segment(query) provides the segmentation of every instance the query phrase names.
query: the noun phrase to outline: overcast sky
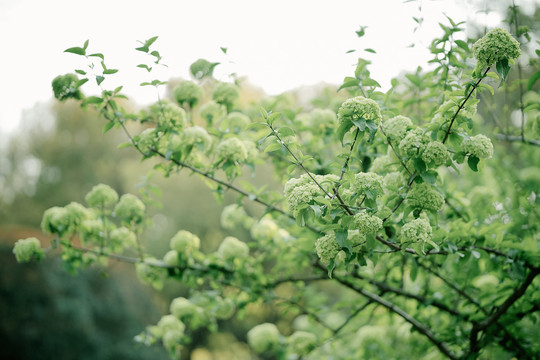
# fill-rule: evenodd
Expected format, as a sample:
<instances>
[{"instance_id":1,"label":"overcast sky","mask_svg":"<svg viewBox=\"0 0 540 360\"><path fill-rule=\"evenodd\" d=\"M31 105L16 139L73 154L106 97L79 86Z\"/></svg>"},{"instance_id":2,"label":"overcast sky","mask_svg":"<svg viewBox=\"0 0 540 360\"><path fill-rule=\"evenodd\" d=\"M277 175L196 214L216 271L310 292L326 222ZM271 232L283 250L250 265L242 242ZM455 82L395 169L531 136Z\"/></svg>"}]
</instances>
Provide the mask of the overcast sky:
<instances>
[{"instance_id":1,"label":"overcast sky","mask_svg":"<svg viewBox=\"0 0 540 360\"><path fill-rule=\"evenodd\" d=\"M325 82L338 84L344 77L352 74L357 57L361 56L373 60L372 76L387 88L391 79L402 70L412 70L430 59L426 48L433 37L442 34L437 22L447 23L443 13L458 21L465 20L475 11L464 6L462 1L432 0L405 2L401 0L325 0L204 0L178 1L98 0L87 1L67 0L0 0L0 38L2 46L0 52L0 135L13 131L20 122L22 111L33 107L36 103L49 101L52 95L51 80L56 76L84 67L83 58L62 52L68 47L81 46L85 40L90 39L89 51L104 53L107 66L121 70L103 84L111 87L123 83L125 93L139 103L152 102L156 96L152 89L138 87L138 83L157 77L164 80L174 77L188 78L188 66L199 57L221 62L217 75L235 72L262 88L269 94L275 94L300 86ZM135 49L138 40L144 40L157 35L160 39L154 44L168 66L151 77L135 65L146 60ZM412 16L425 18L422 27L416 31ZM367 26L365 36L359 39L354 32L361 26ZM378 54L363 52L365 48L374 49ZM220 47L227 47L227 56L220 51ZM495 26L500 19L488 19ZM352 48L357 52L347 54ZM407 47L416 42L415 48Z\"/></svg>"}]
</instances>

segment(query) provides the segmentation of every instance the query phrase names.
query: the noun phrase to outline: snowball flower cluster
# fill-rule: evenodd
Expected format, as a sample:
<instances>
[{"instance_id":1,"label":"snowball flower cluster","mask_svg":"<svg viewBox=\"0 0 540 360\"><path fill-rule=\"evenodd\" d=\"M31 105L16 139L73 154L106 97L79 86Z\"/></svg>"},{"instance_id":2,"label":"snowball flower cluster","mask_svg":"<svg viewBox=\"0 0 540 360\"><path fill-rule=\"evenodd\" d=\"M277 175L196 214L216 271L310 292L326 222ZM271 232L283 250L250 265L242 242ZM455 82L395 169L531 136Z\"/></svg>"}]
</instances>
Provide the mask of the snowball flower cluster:
<instances>
[{"instance_id":1,"label":"snowball flower cluster","mask_svg":"<svg viewBox=\"0 0 540 360\"><path fill-rule=\"evenodd\" d=\"M157 137L157 133L155 129L156 128L148 128L144 130L138 135L138 139L136 144L140 150L144 153L149 153L151 149L155 147L155 145Z\"/></svg>"},{"instance_id":2,"label":"snowball flower cluster","mask_svg":"<svg viewBox=\"0 0 540 360\"><path fill-rule=\"evenodd\" d=\"M197 310L198 306L194 304L187 299L183 297L177 297L171 301L170 308L171 314L180 319L188 317Z\"/></svg>"},{"instance_id":3,"label":"snowball flower cluster","mask_svg":"<svg viewBox=\"0 0 540 360\"><path fill-rule=\"evenodd\" d=\"M231 230L236 229L240 227L248 227L250 219L247 214L243 207L237 204L231 204L223 208L221 215L220 222L222 227L226 229Z\"/></svg>"},{"instance_id":4,"label":"snowball flower cluster","mask_svg":"<svg viewBox=\"0 0 540 360\"><path fill-rule=\"evenodd\" d=\"M217 83L213 90L212 94L212 98L216 103L224 105L229 107L236 101L239 96L239 92L237 86L231 83L219 82L221 83Z\"/></svg>"},{"instance_id":5,"label":"snowball flower cluster","mask_svg":"<svg viewBox=\"0 0 540 360\"><path fill-rule=\"evenodd\" d=\"M376 194L376 196L380 196L383 191L383 178L379 175L372 172L366 172L368 173L360 172L362 173L355 174L355 178L354 182L351 186L351 190L356 191L354 192L365 194L369 196L369 194Z\"/></svg>"},{"instance_id":6,"label":"snowball flower cluster","mask_svg":"<svg viewBox=\"0 0 540 360\"><path fill-rule=\"evenodd\" d=\"M309 175L304 174L297 178L293 178L287 181L284 187L284 194L287 200L288 206L291 212L296 215L300 205L308 203L315 197L318 196L323 195L321 188L311 179ZM339 179L336 175L331 174L327 175L314 175L315 180L327 191L330 191L334 185Z\"/></svg>"},{"instance_id":7,"label":"snowball flower cluster","mask_svg":"<svg viewBox=\"0 0 540 360\"><path fill-rule=\"evenodd\" d=\"M164 315L160 320L157 325L157 332L161 335L163 344L166 348L170 350L174 349L178 346L180 341L184 334L185 328L184 323L174 316L175 315Z\"/></svg>"},{"instance_id":8,"label":"snowball flower cluster","mask_svg":"<svg viewBox=\"0 0 540 360\"><path fill-rule=\"evenodd\" d=\"M200 107L199 111L200 117L206 120L208 124L213 124L211 123L216 122L226 116L226 110L225 106L214 101L209 101Z\"/></svg>"},{"instance_id":9,"label":"snowball flower cluster","mask_svg":"<svg viewBox=\"0 0 540 360\"><path fill-rule=\"evenodd\" d=\"M264 323L254 327L247 333L247 337L248 343L255 352L260 354L268 352L274 352L280 348L279 339L280 335L279 331L275 325L271 323Z\"/></svg>"},{"instance_id":10,"label":"snowball flower cluster","mask_svg":"<svg viewBox=\"0 0 540 360\"><path fill-rule=\"evenodd\" d=\"M332 127L336 122L337 118L335 112L329 109L324 109L316 108L309 113L309 122L308 126L310 126L311 130L315 132L324 132L326 128Z\"/></svg>"},{"instance_id":11,"label":"snowball flower cluster","mask_svg":"<svg viewBox=\"0 0 540 360\"><path fill-rule=\"evenodd\" d=\"M244 162L248 155L246 148L243 142L239 139L235 137L231 137L223 140L219 143L216 149L216 152L219 159L222 159L227 162L240 163Z\"/></svg>"},{"instance_id":12,"label":"snowball flower cluster","mask_svg":"<svg viewBox=\"0 0 540 360\"><path fill-rule=\"evenodd\" d=\"M82 99L83 95L77 87L78 77L74 74L66 74L64 75L60 75L54 78L52 82L52 86L55 98L61 101L71 98L78 99L76 100Z\"/></svg>"},{"instance_id":13,"label":"snowball flower cluster","mask_svg":"<svg viewBox=\"0 0 540 360\"><path fill-rule=\"evenodd\" d=\"M382 128L384 133L390 141L395 141L398 143L405 137L407 130L413 126L412 121L407 117L400 115L389 119L388 119L381 123Z\"/></svg>"},{"instance_id":14,"label":"snowball flower cluster","mask_svg":"<svg viewBox=\"0 0 540 360\"><path fill-rule=\"evenodd\" d=\"M419 130L412 130L414 131L409 131L403 139L399 144L399 149L401 154L410 158L416 157L422 153L425 149L426 145L430 142L430 139Z\"/></svg>"},{"instance_id":15,"label":"snowball flower cluster","mask_svg":"<svg viewBox=\"0 0 540 360\"><path fill-rule=\"evenodd\" d=\"M203 91L201 87L195 83L191 81L183 81L175 87L173 91L173 95L176 100L179 104L186 104L191 108L195 106L204 95Z\"/></svg>"},{"instance_id":16,"label":"snowball flower cluster","mask_svg":"<svg viewBox=\"0 0 540 360\"><path fill-rule=\"evenodd\" d=\"M34 237L24 239L20 239L14 244L13 252L16 258L17 262L28 262L33 259L40 260L44 256L44 252L38 239Z\"/></svg>"},{"instance_id":17,"label":"snowball flower cluster","mask_svg":"<svg viewBox=\"0 0 540 360\"><path fill-rule=\"evenodd\" d=\"M245 129L250 123L250 118L246 115L240 112L232 112L227 115L223 125L225 126L225 128L234 133L238 133Z\"/></svg>"},{"instance_id":18,"label":"snowball flower cluster","mask_svg":"<svg viewBox=\"0 0 540 360\"><path fill-rule=\"evenodd\" d=\"M408 194L406 199L408 206L418 209L423 209L436 212L442 208L444 204L444 199L443 195L438 192L430 185L426 183L422 183L420 184L414 184Z\"/></svg>"},{"instance_id":19,"label":"snowball flower cluster","mask_svg":"<svg viewBox=\"0 0 540 360\"><path fill-rule=\"evenodd\" d=\"M278 233L279 228L277 224L269 217L264 217L254 224L251 228L250 233L252 237L256 240L261 241L266 241L273 240Z\"/></svg>"},{"instance_id":20,"label":"snowball flower cluster","mask_svg":"<svg viewBox=\"0 0 540 360\"><path fill-rule=\"evenodd\" d=\"M213 72L213 67L216 65L211 63L205 59L199 59L190 65L190 71L194 78L199 79L201 79L208 76L211 76Z\"/></svg>"},{"instance_id":21,"label":"snowball flower cluster","mask_svg":"<svg viewBox=\"0 0 540 360\"><path fill-rule=\"evenodd\" d=\"M433 167L437 167L445 164L449 159L448 151L446 147L442 142L438 141L433 141L428 143L422 155L422 160L429 166Z\"/></svg>"},{"instance_id":22,"label":"snowball flower cluster","mask_svg":"<svg viewBox=\"0 0 540 360\"><path fill-rule=\"evenodd\" d=\"M52 207L44 212L41 223L41 228L45 233L54 234L58 233L61 234L76 230L79 225L85 220L91 217L91 212L83 206L75 202L73 202L64 207Z\"/></svg>"},{"instance_id":23,"label":"snowball flower cluster","mask_svg":"<svg viewBox=\"0 0 540 360\"><path fill-rule=\"evenodd\" d=\"M410 221L401 228L401 237L402 243L423 242L430 241L432 236L432 229L430 224L428 220L421 218Z\"/></svg>"},{"instance_id":24,"label":"snowball flower cluster","mask_svg":"<svg viewBox=\"0 0 540 360\"><path fill-rule=\"evenodd\" d=\"M352 123L355 121L360 120L372 121L379 125L382 118L380 107L375 101L361 96L357 96L346 100L341 106L338 111L338 121L340 124L349 122Z\"/></svg>"},{"instance_id":25,"label":"snowball flower cluster","mask_svg":"<svg viewBox=\"0 0 540 360\"><path fill-rule=\"evenodd\" d=\"M323 264L327 265L337 256L341 249L337 241L334 232L325 235L321 237L316 240L315 245L316 251L319 258Z\"/></svg>"},{"instance_id":26,"label":"snowball flower cluster","mask_svg":"<svg viewBox=\"0 0 540 360\"><path fill-rule=\"evenodd\" d=\"M483 135L476 135L463 140L461 144L461 150L464 152L477 157L481 159L488 159L492 157L494 151L493 146L491 140L487 137Z\"/></svg>"},{"instance_id":27,"label":"snowball flower cluster","mask_svg":"<svg viewBox=\"0 0 540 360\"><path fill-rule=\"evenodd\" d=\"M163 100L158 102L150 107L150 112L154 115L158 122L161 126L166 125L171 125L177 129L181 129L185 125L186 121L186 113L184 109L173 103L167 100Z\"/></svg>"},{"instance_id":28,"label":"snowball flower cluster","mask_svg":"<svg viewBox=\"0 0 540 360\"><path fill-rule=\"evenodd\" d=\"M247 244L232 236L229 236L224 238L219 247L217 251L217 255L222 259L226 261L232 261L235 259L243 259L248 257L249 253L249 249Z\"/></svg>"},{"instance_id":29,"label":"snowball flower cluster","mask_svg":"<svg viewBox=\"0 0 540 360\"><path fill-rule=\"evenodd\" d=\"M311 332L303 331L296 331L287 339L290 346L295 353L299 355L304 355L308 353L316 346L317 340L317 336Z\"/></svg>"},{"instance_id":30,"label":"snowball flower cluster","mask_svg":"<svg viewBox=\"0 0 540 360\"><path fill-rule=\"evenodd\" d=\"M184 253L189 254L199 249L200 245L200 241L199 237L186 230L180 230L172 237L169 244L171 250L175 250L179 253Z\"/></svg>"},{"instance_id":31,"label":"snowball flower cluster","mask_svg":"<svg viewBox=\"0 0 540 360\"><path fill-rule=\"evenodd\" d=\"M115 216L123 221L127 223L139 223L143 220L145 213L145 206L143 202L136 196L132 194L123 194L120 200L114 209Z\"/></svg>"},{"instance_id":32,"label":"snowball flower cluster","mask_svg":"<svg viewBox=\"0 0 540 360\"><path fill-rule=\"evenodd\" d=\"M382 221L379 217L370 215L364 210L354 215L354 224L361 234L372 234L377 232L382 226Z\"/></svg>"},{"instance_id":33,"label":"snowball flower cluster","mask_svg":"<svg viewBox=\"0 0 540 360\"><path fill-rule=\"evenodd\" d=\"M377 173L377 174L384 173L389 172L387 171L392 171L392 167L395 163L395 162L390 156L386 155L382 156L380 156L375 158L372 163L370 167L370 172Z\"/></svg>"},{"instance_id":34,"label":"snowball flower cluster","mask_svg":"<svg viewBox=\"0 0 540 360\"><path fill-rule=\"evenodd\" d=\"M110 232L109 239L110 243L114 246L131 245L135 245L137 241L136 234L132 231L125 227L118 227Z\"/></svg>"},{"instance_id":35,"label":"snowball flower cluster","mask_svg":"<svg viewBox=\"0 0 540 360\"><path fill-rule=\"evenodd\" d=\"M111 207L117 203L118 199L118 195L116 191L109 186L105 184L98 184L92 188L90 192L86 194L85 199L89 206L94 208Z\"/></svg>"},{"instance_id":36,"label":"snowball flower cluster","mask_svg":"<svg viewBox=\"0 0 540 360\"><path fill-rule=\"evenodd\" d=\"M389 174L385 175L383 181L386 189L389 190L397 190L407 184L407 181L401 172L395 171L396 172L387 173Z\"/></svg>"},{"instance_id":37,"label":"snowball flower cluster","mask_svg":"<svg viewBox=\"0 0 540 360\"><path fill-rule=\"evenodd\" d=\"M193 126L185 129L182 133L181 139L184 144L191 145L196 145L202 148L206 147L211 141L211 138L206 129L200 126Z\"/></svg>"},{"instance_id":38,"label":"snowball flower cluster","mask_svg":"<svg viewBox=\"0 0 540 360\"><path fill-rule=\"evenodd\" d=\"M519 57L521 53L519 42L513 38L508 31L500 28L497 28L489 32L475 43L472 48L475 57L484 67L489 66L499 61L504 60L515 59Z\"/></svg>"}]
</instances>

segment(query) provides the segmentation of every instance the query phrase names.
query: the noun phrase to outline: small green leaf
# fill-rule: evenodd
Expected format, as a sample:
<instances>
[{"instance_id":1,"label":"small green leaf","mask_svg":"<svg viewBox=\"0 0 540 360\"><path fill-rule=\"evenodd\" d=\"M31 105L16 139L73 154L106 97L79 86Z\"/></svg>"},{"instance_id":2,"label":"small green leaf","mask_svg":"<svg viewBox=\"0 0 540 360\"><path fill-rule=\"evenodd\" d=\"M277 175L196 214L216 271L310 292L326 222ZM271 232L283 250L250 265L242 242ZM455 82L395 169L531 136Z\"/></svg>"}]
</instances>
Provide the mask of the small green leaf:
<instances>
[{"instance_id":1,"label":"small green leaf","mask_svg":"<svg viewBox=\"0 0 540 360\"><path fill-rule=\"evenodd\" d=\"M275 151L281 149L282 145L279 143L272 143L266 147L264 151L266 153Z\"/></svg>"},{"instance_id":2,"label":"small green leaf","mask_svg":"<svg viewBox=\"0 0 540 360\"><path fill-rule=\"evenodd\" d=\"M103 71L103 74L114 74L118 72L118 69L107 69Z\"/></svg>"},{"instance_id":3,"label":"small green leaf","mask_svg":"<svg viewBox=\"0 0 540 360\"><path fill-rule=\"evenodd\" d=\"M96 77L96 81L97 85L100 85L105 79L105 77L98 75Z\"/></svg>"},{"instance_id":4,"label":"small green leaf","mask_svg":"<svg viewBox=\"0 0 540 360\"><path fill-rule=\"evenodd\" d=\"M95 96L91 96L84 99L84 101L85 104L99 104L103 102L103 99L99 97Z\"/></svg>"},{"instance_id":5,"label":"small green leaf","mask_svg":"<svg viewBox=\"0 0 540 360\"><path fill-rule=\"evenodd\" d=\"M430 170L422 174L421 175L422 179L427 183L433 185L437 182L436 181L438 174L436 171Z\"/></svg>"},{"instance_id":6,"label":"small green leaf","mask_svg":"<svg viewBox=\"0 0 540 360\"><path fill-rule=\"evenodd\" d=\"M540 78L540 71L537 71L530 77L527 83L527 91L533 90L532 89L534 85Z\"/></svg>"},{"instance_id":7,"label":"small green leaf","mask_svg":"<svg viewBox=\"0 0 540 360\"><path fill-rule=\"evenodd\" d=\"M359 86L360 80L355 78L350 77L346 77L344 80L343 84L336 90L339 91L344 88L353 87Z\"/></svg>"},{"instance_id":8,"label":"small green leaf","mask_svg":"<svg viewBox=\"0 0 540 360\"><path fill-rule=\"evenodd\" d=\"M278 132L281 137L294 136L295 134L295 133L291 128L287 127L282 127L278 129Z\"/></svg>"},{"instance_id":9,"label":"small green leaf","mask_svg":"<svg viewBox=\"0 0 540 360\"><path fill-rule=\"evenodd\" d=\"M416 170L417 171L421 174L424 174L426 171L427 167L425 163L422 159L418 158L415 158L413 162L414 162L414 166Z\"/></svg>"},{"instance_id":10,"label":"small green leaf","mask_svg":"<svg viewBox=\"0 0 540 360\"><path fill-rule=\"evenodd\" d=\"M367 125L366 120L362 119L357 119L359 120L354 119L356 120L352 120L353 124L361 131L365 131Z\"/></svg>"},{"instance_id":11,"label":"small green leaf","mask_svg":"<svg viewBox=\"0 0 540 360\"><path fill-rule=\"evenodd\" d=\"M84 84L88 81L88 78L84 78L79 80L78 80L75 85L78 88Z\"/></svg>"},{"instance_id":12,"label":"small green leaf","mask_svg":"<svg viewBox=\"0 0 540 360\"><path fill-rule=\"evenodd\" d=\"M117 146L117 149L120 149L130 147L132 146L132 143L128 141L129 142L125 142L121 143Z\"/></svg>"},{"instance_id":13,"label":"small green leaf","mask_svg":"<svg viewBox=\"0 0 540 360\"><path fill-rule=\"evenodd\" d=\"M370 48L367 48L363 50L367 52L374 53L375 55L376 51Z\"/></svg>"},{"instance_id":14,"label":"small green leaf","mask_svg":"<svg viewBox=\"0 0 540 360\"><path fill-rule=\"evenodd\" d=\"M504 83L510 70L510 65L509 67L508 59L504 58L503 58L496 63L496 69L501 78L501 81L499 85L500 86Z\"/></svg>"},{"instance_id":15,"label":"small green leaf","mask_svg":"<svg viewBox=\"0 0 540 360\"><path fill-rule=\"evenodd\" d=\"M365 28L366 30L367 26L360 26L360 28L356 33L359 38L365 35Z\"/></svg>"},{"instance_id":16,"label":"small green leaf","mask_svg":"<svg viewBox=\"0 0 540 360\"><path fill-rule=\"evenodd\" d=\"M69 48L65 50L64 51L64 52L71 53L79 55L83 55L83 57L86 53L86 52L84 48L76 47L71 47L73 48Z\"/></svg>"},{"instance_id":17,"label":"small green leaf","mask_svg":"<svg viewBox=\"0 0 540 360\"><path fill-rule=\"evenodd\" d=\"M75 72L81 75L86 75L86 72L83 70L77 70L79 69L75 70Z\"/></svg>"},{"instance_id":18,"label":"small green leaf","mask_svg":"<svg viewBox=\"0 0 540 360\"><path fill-rule=\"evenodd\" d=\"M220 47L220 50L225 54L227 54L227 50L229 50L225 47Z\"/></svg>"},{"instance_id":19,"label":"small green leaf","mask_svg":"<svg viewBox=\"0 0 540 360\"><path fill-rule=\"evenodd\" d=\"M87 39L84 44L83 47L84 50L86 50L89 44L89 40Z\"/></svg>"},{"instance_id":20,"label":"small green leaf","mask_svg":"<svg viewBox=\"0 0 540 360\"><path fill-rule=\"evenodd\" d=\"M480 159L478 157L471 155L470 154L467 161L470 168L472 170L475 172L478 172L478 164Z\"/></svg>"},{"instance_id":21,"label":"small green leaf","mask_svg":"<svg viewBox=\"0 0 540 360\"><path fill-rule=\"evenodd\" d=\"M104 126L103 130L103 134L104 134L114 127L116 123L114 121L110 121Z\"/></svg>"},{"instance_id":22,"label":"small green leaf","mask_svg":"<svg viewBox=\"0 0 540 360\"><path fill-rule=\"evenodd\" d=\"M92 57L97 57L101 59L102 60L104 60L104 55L100 53L94 53L87 56Z\"/></svg>"},{"instance_id":23,"label":"small green leaf","mask_svg":"<svg viewBox=\"0 0 540 360\"><path fill-rule=\"evenodd\" d=\"M467 43L465 41L461 40L455 40L456 45L467 52L469 52L469 48Z\"/></svg>"}]
</instances>

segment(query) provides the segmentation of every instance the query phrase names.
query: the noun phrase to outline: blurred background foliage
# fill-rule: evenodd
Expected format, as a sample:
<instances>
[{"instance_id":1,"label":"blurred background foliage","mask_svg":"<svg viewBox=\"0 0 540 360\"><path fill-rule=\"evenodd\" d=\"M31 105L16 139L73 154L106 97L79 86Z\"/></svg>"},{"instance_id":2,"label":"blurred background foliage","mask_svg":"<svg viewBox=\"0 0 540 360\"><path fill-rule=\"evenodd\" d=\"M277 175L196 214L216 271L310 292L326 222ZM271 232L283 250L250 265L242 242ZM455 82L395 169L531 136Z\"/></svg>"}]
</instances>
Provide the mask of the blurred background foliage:
<instances>
[{"instance_id":1,"label":"blurred background foliage","mask_svg":"<svg viewBox=\"0 0 540 360\"><path fill-rule=\"evenodd\" d=\"M178 283L167 283L163 292L156 293L139 282L130 266L118 263L108 268L106 273L96 268L86 269L75 277L65 272L59 258L50 255L42 263L16 264L11 248L16 239L33 236L44 239L38 229L44 209L74 201L84 203L83 196L97 183L108 183L120 193L138 193L161 204L150 208L153 222L146 235L146 249L160 257L167 250L170 237L180 229L189 230L203 239L202 252L213 252L225 235L246 236L240 229L238 234L225 233L219 223L222 207L237 200L226 194L223 203L217 204L212 193L201 180L186 173L176 174L165 180L160 173L150 177L144 176L154 164L141 161L132 149L115 149L118 144L127 140L122 133L113 131L102 134L103 123L93 111L83 111L77 103L69 101L61 103L51 101L26 111L20 130L3 145L0 161L0 338L3 358L14 359L56 359L154 359L168 357L162 347L140 347L132 340L147 324L154 323L165 313L171 298L187 295L187 290ZM500 140L495 143L496 155L489 165L495 171L486 171L474 178L477 184L464 180L457 192L480 192L490 187L493 194L501 194L499 201L520 198L515 193L527 194L540 187L540 148ZM244 336L249 328L263 320L277 323L282 328L288 326L279 310L262 305L249 308L243 323L235 319L220 325L220 333L200 333L191 347L191 357L197 359L251 358ZM259 89L240 79L242 91L238 103L242 108L252 107L255 113L259 105L278 111L285 109L308 111L316 107L332 108L346 97L344 91L336 92L337 87L323 84L317 87L298 89L276 97L268 97ZM518 71L512 70L506 87L493 95L483 91L478 113L487 132L514 135L521 116L516 106L520 98ZM398 77L403 85L394 95L401 108L411 110L407 115L419 122L430 120L416 105L430 97L430 79L420 67L415 74L403 74ZM357 333L350 341L366 341L365 354L379 354L390 349L378 335L382 330L373 325L371 337L360 338ZM524 54L521 78L526 79L539 68L538 58L530 51ZM540 12L538 8L534 15L517 14L521 25L528 25L530 34L538 34ZM269 170L262 164L250 182L261 185L273 178ZM414 334L401 345L411 355L426 350L414 342ZM487 30L469 23L470 37L480 36ZM202 83L206 96L202 103L210 98L212 82ZM252 216L261 215L261 209L247 205ZM512 19L514 15L505 8L500 10L505 18ZM171 79L168 86L169 93L181 79ZM278 189L279 181L270 181L270 188ZM312 301L321 301L322 292ZM538 83L532 93L538 93ZM338 296L343 300L347 294Z\"/></svg>"}]
</instances>

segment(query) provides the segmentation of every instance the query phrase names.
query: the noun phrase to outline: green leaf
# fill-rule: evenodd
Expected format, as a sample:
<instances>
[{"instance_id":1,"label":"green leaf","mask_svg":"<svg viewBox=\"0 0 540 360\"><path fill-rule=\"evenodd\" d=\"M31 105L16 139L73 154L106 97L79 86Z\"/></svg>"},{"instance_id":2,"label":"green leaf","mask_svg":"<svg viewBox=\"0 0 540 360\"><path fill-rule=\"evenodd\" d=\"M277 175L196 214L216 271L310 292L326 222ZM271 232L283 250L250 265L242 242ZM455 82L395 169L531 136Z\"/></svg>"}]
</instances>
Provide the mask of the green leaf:
<instances>
[{"instance_id":1,"label":"green leaf","mask_svg":"<svg viewBox=\"0 0 540 360\"><path fill-rule=\"evenodd\" d=\"M339 91L342 89L351 87L355 87L359 85L360 81L359 79L354 78L350 77L346 77L344 80L343 84L336 90Z\"/></svg>"},{"instance_id":2,"label":"green leaf","mask_svg":"<svg viewBox=\"0 0 540 360\"><path fill-rule=\"evenodd\" d=\"M220 50L225 54L227 54L227 50L229 50L225 47L220 47Z\"/></svg>"},{"instance_id":3,"label":"green leaf","mask_svg":"<svg viewBox=\"0 0 540 360\"><path fill-rule=\"evenodd\" d=\"M461 40L455 40L456 45L467 52L469 52L469 48L467 43L465 41Z\"/></svg>"},{"instance_id":4,"label":"green leaf","mask_svg":"<svg viewBox=\"0 0 540 360\"><path fill-rule=\"evenodd\" d=\"M370 48L367 48L363 50L367 52L374 53L375 55L376 51Z\"/></svg>"},{"instance_id":5,"label":"green leaf","mask_svg":"<svg viewBox=\"0 0 540 360\"><path fill-rule=\"evenodd\" d=\"M110 74L114 74L118 72L118 69L107 69L103 71L103 74L109 75Z\"/></svg>"},{"instance_id":6,"label":"green leaf","mask_svg":"<svg viewBox=\"0 0 540 360\"><path fill-rule=\"evenodd\" d=\"M338 128L337 132L337 136L341 143L343 143L343 139L345 135L351 128L353 124L351 123L353 122L345 121L343 122L342 122Z\"/></svg>"},{"instance_id":7,"label":"green leaf","mask_svg":"<svg viewBox=\"0 0 540 360\"><path fill-rule=\"evenodd\" d=\"M83 55L83 57L86 53L86 52L84 48L76 47L71 47L73 48L69 48L65 50L64 51L64 52L71 53L79 55Z\"/></svg>"},{"instance_id":8,"label":"green leaf","mask_svg":"<svg viewBox=\"0 0 540 360\"><path fill-rule=\"evenodd\" d=\"M146 69L149 73L152 69L152 67L147 66L149 65L143 64L138 64L137 67Z\"/></svg>"},{"instance_id":9,"label":"green leaf","mask_svg":"<svg viewBox=\"0 0 540 360\"><path fill-rule=\"evenodd\" d=\"M87 56L92 57L97 57L101 59L102 60L104 60L104 55L100 53L94 53Z\"/></svg>"},{"instance_id":10,"label":"green leaf","mask_svg":"<svg viewBox=\"0 0 540 360\"><path fill-rule=\"evenodd\" d=\"M422 179L427 183L434 185L436 181L438 174L436 171L430 170L422 174L421 175Z\"/></svg>"},{"instance_id":11,"label":"green leaf","mask_svg":"<svg viewBox=\"0 0 540 360\"><path fill-rule=\"evenodd\" d=\"M103 99L100 97L95 96L91 96L84 99L84 101L85 104L99 104L103 102Z\"/></svg>"},{"instance_id":12,"label":"green leaf","mask_svg":"<svg viewBox=\"0 0 540 360\"><path fill-rule=\"evenodd\" d=\"M83 47L84 50L86 50L89 44L89 40L87 39L84 44Z\"/></svg>"},{"instance_id":13,"label":"green leaf","mask_svg":"<svg viewBox=\"0 0 540 360\"><path fill-rule=\"evenodd\" d=\"M117 146L117 149L120 149L130 147L132 146L132 143L128 141L129 142L125 142L121 143Z\"/></svg>"},{"instance_id":14,"label":"green leaf","mask_svg":"<svg viewBox=\"0 0 540 360\"><path fill-rule=\"evenodd\" d=\"M413 160L415 169L422 175L423 174L426 172L427 167L425 163L422 159L418 158L416 158Z\"/></svg>"},{"instance_id":15,"label":"green leaf","mask_svg":"<svg viewBox=\"0 0 540 360\"><path fill-rule=\"evenodd\" d=\"M110 121L104 126L103 130L103 134L104 134L114 127L116 123L114 121Z\"/></svg>"},{"instance_id":16,"label":"green leaf","mask_svg":"<svg viewBox=\"0 0 540 360\"><path fill-rule=\"evenodd\" d=\"M366 120L362 119L357 119L359 120L354 119L356 120L352 120L353 124L361 131L365 131L367 125Z\"/></svg>"},{"instance_id":17,"label":"green leaf","mask_svg":"<svg viewBox=\"0 0 540 360\"><path fill-rule=\"evenodd\" d=\"M501 77L501 81L499 85L500 86L504 83L510 70L510 65L509 67L508 59L504 58L505 59L502 59L496 63L496 68L497 72Z\"/></svg>"},{"instance_id":18,"label":"green leaf","mask_svg":"<svg viewBox=\"0 0 540 360\"><path fill-rule=\"evenodd\" d=\"M538 81L540 78L540 71L537 71L530 77L527 83L527 91L533 90L532 89L533 87L537 80Z\"/></svg>"},{"instance_id":19,"label":"green leaf","mask_svg":"<svg viewBox=\"0 0 540 360\"><path fill-rule=\"evenodd\" d=\"M359 37L359 38L365 35L365 29L368 27L366 26L360 26L360 29L357 31L356 32L357 37Z\"/></svg>"},{"instance_id":20,"label":"green leaf","mask_svg":"<svg viewBox=\"0 0 540 360\"><path fill-rule=\"evenodd\" d=\"M266 153L275 151L281 149L282 145L279 143L272 143L266 147L264 151Z\"/></svg>"},{"instance_id":21,"label":"green leaf","mask_svg":"<svg viewBox=\"0 0 540 360\"><path fill-rule=\"evenodd\" d=\"M322 213L321 206L317 205L310 205L310 208L313 210L316 217L321 217Z\"/></svg>"},{"instance_id":22,"label":"green leaf","mask_svg":"<svg viewBox=\"0 0 540 360\"><path fill-rule=\"evenodd\" d=\"M78 80L76 84L74 85L78 88L84 84L88 81L88 78L85 78Z\"/></svg>"},{"instance_id":23,"label":"green leaf","mask_svg":"<svg viewBox=\"0 0 540 360\"><path fill-rule=\"evenodd\" d=\"M278 132L281 137L294 136L295 134L295 133L292 128L286 127L282 127L278 129Z\"/></svg>"},{"instance_id":24,"label":"green leaf","mask_svg":"<svg viewBox=\"0 0 540 360\"><path fill-rule=\"evenodd\" d=\"M478 172L478 164L480 159L478 157L471 155L470 154L467 161L470 168L472 170L475 172Z\"/></svg>"},{"instance_id":25,"label":"green leaf","mask_svg":"<svg viewBox=\"0 0 540 360\"><path fill-rule=\"evenodd\" d=\"M97 85L99 85L106 79L102 76L98 75L96 77L96 81Z\"/></svg>"},{"instance_id":26,"label":"green leaf","mask_svg":"<svg viewBox=\"0 0 540 360\"><path fill-rule=\"evenodd\" d=\"M81 75L86 75L86 72L83 70L77 70L79 69L75 70L75 72Z\"/></svg>"},{"instance_id":27,"label":"green leaf","mask_svg":"<svg viewBox=\"0 0 540 360\"><path fill-rule=\"evenodd\" d=\"M272 113L268 113L268 115L267 120L266 118L268 124L272 125L275 121L281 118L281 113L277 112L270 112Z\"/></svg>"}]
</instances>

